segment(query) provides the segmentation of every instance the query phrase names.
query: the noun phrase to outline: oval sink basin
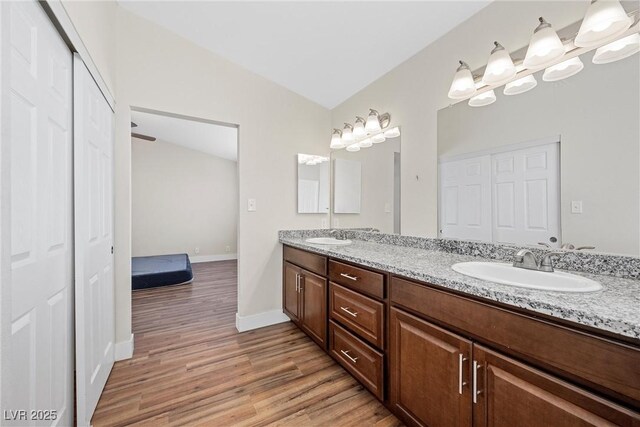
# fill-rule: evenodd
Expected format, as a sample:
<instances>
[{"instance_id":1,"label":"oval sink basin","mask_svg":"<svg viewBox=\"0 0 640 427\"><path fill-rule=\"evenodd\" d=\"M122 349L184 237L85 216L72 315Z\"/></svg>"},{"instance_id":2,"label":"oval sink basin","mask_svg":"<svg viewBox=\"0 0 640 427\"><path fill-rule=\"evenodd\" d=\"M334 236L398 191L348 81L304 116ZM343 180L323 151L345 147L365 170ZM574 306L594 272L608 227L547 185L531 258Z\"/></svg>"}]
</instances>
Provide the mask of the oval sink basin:
<instances>
[{"instance_id":1,"label":"oval sink basin","mask_svg":"<svg viewBox=\"0 0 640 427\"><path fill-rule=\"evenodd\" d=\"M308 243L324 245L348 245L352 243L352 241L347 239L341 240L335 238L329 237L319 237L317 238L312 238L306 239L307 244Z\"/></svg>"},{"instance_id":2,"label":"oval sink basin","mask_svg":"<svg viewBox=\"0 0 640 427\"><path fill-rule=\"evenodd\" d=\"M482 262L465 262L452 265L453 270L464 275L484 280L511 286L552 291L569 292L592 292L600 290L602 287L600 283L581 276L557 271L550 273L513 267L511 264L504 263Z\"/></svg>"}]
</instances>

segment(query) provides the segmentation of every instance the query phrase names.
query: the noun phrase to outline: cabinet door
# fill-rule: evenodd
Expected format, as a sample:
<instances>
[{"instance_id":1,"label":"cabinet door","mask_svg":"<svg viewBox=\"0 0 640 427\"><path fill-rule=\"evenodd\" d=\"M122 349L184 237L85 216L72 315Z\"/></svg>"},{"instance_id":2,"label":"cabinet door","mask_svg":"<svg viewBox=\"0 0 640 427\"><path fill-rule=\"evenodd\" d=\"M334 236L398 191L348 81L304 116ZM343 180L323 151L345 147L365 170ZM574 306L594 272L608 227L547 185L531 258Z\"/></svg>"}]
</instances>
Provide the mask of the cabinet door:
<instances>
[{"instance_id":1,"label":"cabinet door","mask_svg":"<svg viewBox=\"0 0 640 427\"><path fill-rule=\"evenodd\" d=\"M298 277L301 270L289 263L285 262L284 264L283 283L283 303L284 311L294 322L298 322L300 314L300 294L298 284Z\"/></svg>"},{"instance_id":2,"label":"cabinet door","mask_svg":"<svg viewBox=\"0 0 640 427\"><path fill-rule=\"evenodd\" d=\"M478 345L474 343L473 350L474 360L478 366L477 379L477 401L473 406L474 423L475 427L496 426L546 427L551 426L607 426L611 425L640 426L640 414L614 404L566 382Z\"/></svg>"},{"instance_id":3,"label":"cabinet door","mask_svg":"<svg viewBox=\"0 0 640 427\"><path fill-rule=\"evenodd\" d=\"M302 276L302 306L301 325L303 330L322 347L326 349L327 323L327 279L304 270Z\"/></svg>"},{"instance_id":4,"label":"cabinet door","mask_svg":"<svg viewBox=\"0 0 640 427\"><path fill-rule=\"evenodd\" d=\"M471 342L400 310L392 307L390 318L390 400L392 405L404 421L411 424L433 427L446 426L471 426L470 362L471 358Z\"/></svg>"}]
</instances>

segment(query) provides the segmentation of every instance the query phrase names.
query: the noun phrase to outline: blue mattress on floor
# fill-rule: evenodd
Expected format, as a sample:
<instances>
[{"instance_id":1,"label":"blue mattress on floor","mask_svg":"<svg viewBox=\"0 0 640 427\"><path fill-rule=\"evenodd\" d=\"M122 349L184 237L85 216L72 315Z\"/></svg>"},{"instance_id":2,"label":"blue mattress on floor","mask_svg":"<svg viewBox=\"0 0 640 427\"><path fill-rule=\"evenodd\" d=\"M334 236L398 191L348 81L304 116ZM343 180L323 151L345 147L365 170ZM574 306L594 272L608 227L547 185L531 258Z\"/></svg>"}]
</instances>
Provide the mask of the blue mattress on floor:
<instances>
[{"instance_id":1,"label":"blue mattress on floor","mask_svg":"<svg viewBox=\"0 0 640 427\"><path fill-rule=\"evenodd\" d=\"M139 289L180 284L192 281L193 275L190 261L187 254L174 254L170 255L165 255L141 257L132 257L132 289Z\"/></svg>"}]
</instances>

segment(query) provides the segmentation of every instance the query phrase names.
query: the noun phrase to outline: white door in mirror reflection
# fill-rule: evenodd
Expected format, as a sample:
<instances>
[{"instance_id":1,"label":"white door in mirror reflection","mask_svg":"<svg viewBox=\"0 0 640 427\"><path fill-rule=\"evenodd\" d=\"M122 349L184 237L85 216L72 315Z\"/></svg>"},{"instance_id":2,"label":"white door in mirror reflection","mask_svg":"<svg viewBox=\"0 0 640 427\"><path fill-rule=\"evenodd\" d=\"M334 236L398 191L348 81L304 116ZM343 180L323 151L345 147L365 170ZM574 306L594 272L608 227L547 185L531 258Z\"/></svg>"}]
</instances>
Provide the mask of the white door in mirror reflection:
<instances>
[{"instance_id":1,"label":"white door in mirror reflection","mask_svg":"<svg viewBox=\"0 0 640 427\"><path fill-rule=\"evenodd\" d=\"M519 244L535 244L543 242L556 247L560 245L559 174L559 144L554 143L496 153L468 157L440 163L440 228L442 237Z\"/></svg>"}]
</instances>

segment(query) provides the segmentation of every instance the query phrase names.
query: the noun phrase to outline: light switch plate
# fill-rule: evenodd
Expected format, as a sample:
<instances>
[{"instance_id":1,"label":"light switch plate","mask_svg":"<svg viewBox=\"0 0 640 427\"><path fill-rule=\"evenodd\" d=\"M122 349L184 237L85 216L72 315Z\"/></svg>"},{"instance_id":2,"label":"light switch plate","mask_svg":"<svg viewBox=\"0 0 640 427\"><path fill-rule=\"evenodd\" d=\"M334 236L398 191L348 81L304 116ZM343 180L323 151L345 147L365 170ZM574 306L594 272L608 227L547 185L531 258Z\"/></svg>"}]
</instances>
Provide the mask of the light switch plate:
<instances>
[{"instance_id":1,"label":"light switch plate","mask_svg":"<svg viewBox=\"0 0 640 427\"><path fill-rule=\"evenodd\" d=\"M571 213L574 214L582 214L583 212L583 210L582 201L572 201L571 204Z\"/></svg>"},{"instance_id":2,"label":"light switch plate","mask_svg":"<svg viewBox=\"0 0 640 427\"><path fill-rule=\"evenodd\" d=\"M249 212L253 212L257 210L256 201L256 199L254 199L250 198L249 200L248 198L248 206L247 208Z\"/></svg>"}]
</instances>

